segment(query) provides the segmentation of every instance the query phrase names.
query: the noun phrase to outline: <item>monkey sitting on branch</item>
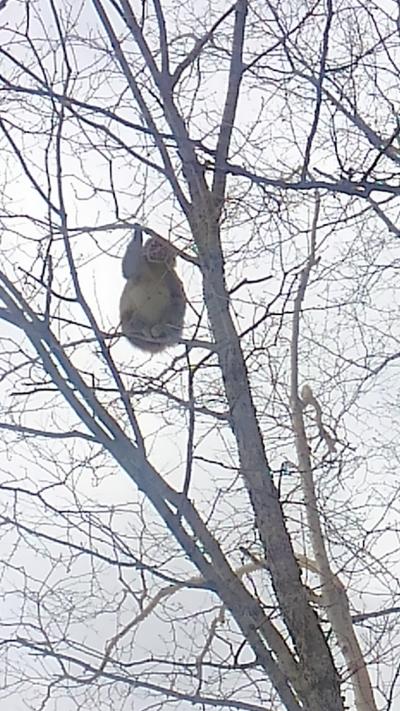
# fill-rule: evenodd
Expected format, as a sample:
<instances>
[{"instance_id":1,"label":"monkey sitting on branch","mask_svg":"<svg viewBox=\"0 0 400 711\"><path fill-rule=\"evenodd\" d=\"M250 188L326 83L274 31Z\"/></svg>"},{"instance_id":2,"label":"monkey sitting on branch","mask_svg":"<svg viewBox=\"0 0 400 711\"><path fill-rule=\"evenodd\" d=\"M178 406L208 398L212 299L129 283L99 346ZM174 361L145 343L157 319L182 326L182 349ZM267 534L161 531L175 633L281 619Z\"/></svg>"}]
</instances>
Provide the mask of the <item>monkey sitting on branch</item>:
<instances>
[{"instance_id":1,"label":"monkey sitting on branch","mask_svg":"<svg viewBox=\"0 0 400 711\"><path fill-rule=\"evenodd\" d=\"M144 351L156 353L179 342L182 333L186 302L185 292L181 281L175 271L176 259L176 249L161 237L151 237L143 246L143 236L141 227L136 227L133 238L128 246L122 262L122 272L127 281L120 298L120 315L122 332L134 346Z\"/></svg>"}]
</instances>

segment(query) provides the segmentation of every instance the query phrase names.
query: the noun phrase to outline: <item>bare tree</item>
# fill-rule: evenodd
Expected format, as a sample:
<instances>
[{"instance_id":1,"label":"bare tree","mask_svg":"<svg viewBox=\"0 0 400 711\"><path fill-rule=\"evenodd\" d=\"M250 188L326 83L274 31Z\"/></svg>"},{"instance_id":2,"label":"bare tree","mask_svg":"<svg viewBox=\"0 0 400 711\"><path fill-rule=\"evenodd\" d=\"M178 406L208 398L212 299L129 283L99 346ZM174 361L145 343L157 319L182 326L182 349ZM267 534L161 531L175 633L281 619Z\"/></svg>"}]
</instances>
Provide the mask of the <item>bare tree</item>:
<instances>
[{"instance_id":1,"label":"bare tree","mask_svg":"<svg viewBox=\"0 0 400 711\"><path fill-rule=\"evenodd\" d=\"M398 699L399 589L397 499L399 493L396 394L399 329L391 314L397 298L399 125L396 108L400 39L393 13L374 6L258 2L212 3L114 0L9 2L1 9L2 269L0 279L2 418L2 503L3 599L2 647L5 675L0 698L20 697L21 708L45 709L187 707L323 711L391 709ZM120 259L134 226L161 236L175 245L188 298L186 330L180 346L149 358L128 345L119 329Z\"/></svg>"}]
</instances>

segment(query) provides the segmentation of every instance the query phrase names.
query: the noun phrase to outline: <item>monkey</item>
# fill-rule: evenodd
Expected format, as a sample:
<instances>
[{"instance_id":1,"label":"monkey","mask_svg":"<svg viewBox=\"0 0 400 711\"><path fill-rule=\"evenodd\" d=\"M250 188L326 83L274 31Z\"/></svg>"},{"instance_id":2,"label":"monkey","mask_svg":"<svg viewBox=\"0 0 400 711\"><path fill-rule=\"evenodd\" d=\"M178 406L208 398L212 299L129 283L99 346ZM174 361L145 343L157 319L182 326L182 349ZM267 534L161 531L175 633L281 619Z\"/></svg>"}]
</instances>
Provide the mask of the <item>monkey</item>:
<instances>
[{"instance_id":1,"label":"monkey","mask_svg":"<svg viewBox=\"0 0 400 711\"><path fill-rule=\"evenodd\" d=\"M157 353L172 345L178 343L181 337L186 306L186 298L183 285L175 270L176 262L176 249L161 237L152 237L143 245L142 229L138 226L121 262L123 275L127 280L120 299L120 316L122 333L137 348L150 353Z\"/></svg>"}]
</instances>

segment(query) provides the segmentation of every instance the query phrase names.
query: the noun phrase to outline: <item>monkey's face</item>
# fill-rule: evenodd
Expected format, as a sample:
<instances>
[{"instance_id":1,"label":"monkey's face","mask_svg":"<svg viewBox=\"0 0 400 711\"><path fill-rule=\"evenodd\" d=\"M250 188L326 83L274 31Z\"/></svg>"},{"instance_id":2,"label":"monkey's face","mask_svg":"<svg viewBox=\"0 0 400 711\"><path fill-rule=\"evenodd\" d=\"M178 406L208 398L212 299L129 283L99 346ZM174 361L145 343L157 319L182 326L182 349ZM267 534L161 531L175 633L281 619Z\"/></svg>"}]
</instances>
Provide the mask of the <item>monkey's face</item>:
<instances>
[{"instance_id":1,"label":"monkey's face","mask_svg":"<svg viewBox=\"0 0 400 711\"><path fill-rule=\"evenodd\" d=\"M148 262L161 262L168 265L170 268L174 268L176 263L176 257L174 249L167 241L156 237L151 237L145 244L143 248L144 255Z\"/></svg>"}]
</instances>

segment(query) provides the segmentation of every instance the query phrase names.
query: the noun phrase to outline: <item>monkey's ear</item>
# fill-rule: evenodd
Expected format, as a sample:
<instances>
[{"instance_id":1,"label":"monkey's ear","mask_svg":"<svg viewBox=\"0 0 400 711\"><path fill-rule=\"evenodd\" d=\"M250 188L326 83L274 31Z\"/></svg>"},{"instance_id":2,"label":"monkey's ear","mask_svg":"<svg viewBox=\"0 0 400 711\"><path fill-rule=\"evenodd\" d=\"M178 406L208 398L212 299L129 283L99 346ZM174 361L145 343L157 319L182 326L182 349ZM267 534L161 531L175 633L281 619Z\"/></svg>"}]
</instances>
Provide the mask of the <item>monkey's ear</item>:
<instances>
[{"instance_id":1,"label":"monkey's ear","mask_svg":"<svg viewBox=\"0 0 400 711\"><path fill-rule=\"evenodd\" d=\"M122 261L122 270L123 276L127 279L137 276L141 269L143 258L143 252L142 248L143 242L143 236L142 229L138 224L135 228L133 237L127 248Z\"/></svg>"}]
</instances>

